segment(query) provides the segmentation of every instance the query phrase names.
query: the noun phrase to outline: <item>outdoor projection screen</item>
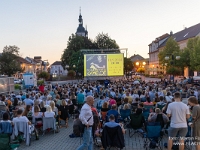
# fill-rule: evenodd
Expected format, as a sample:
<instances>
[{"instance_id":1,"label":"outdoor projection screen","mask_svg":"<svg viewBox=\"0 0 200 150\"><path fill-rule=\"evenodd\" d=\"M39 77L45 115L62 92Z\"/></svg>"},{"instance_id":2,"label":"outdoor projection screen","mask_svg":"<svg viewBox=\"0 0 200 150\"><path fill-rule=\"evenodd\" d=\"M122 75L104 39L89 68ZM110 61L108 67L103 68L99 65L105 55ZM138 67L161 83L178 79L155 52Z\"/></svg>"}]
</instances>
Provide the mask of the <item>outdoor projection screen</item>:
<instances>
[{"instance_id":1,"label":"outdoor projection screen","mask_svg":"<svg viewBox=\"0 0 200 150\"><path fill-rule=\"evenodd\" d=\"M84 75L85 77L92 76L123 76L124 74L124 55L122 54L85 54L84 57Z\"/></svg>"}]
</instances>

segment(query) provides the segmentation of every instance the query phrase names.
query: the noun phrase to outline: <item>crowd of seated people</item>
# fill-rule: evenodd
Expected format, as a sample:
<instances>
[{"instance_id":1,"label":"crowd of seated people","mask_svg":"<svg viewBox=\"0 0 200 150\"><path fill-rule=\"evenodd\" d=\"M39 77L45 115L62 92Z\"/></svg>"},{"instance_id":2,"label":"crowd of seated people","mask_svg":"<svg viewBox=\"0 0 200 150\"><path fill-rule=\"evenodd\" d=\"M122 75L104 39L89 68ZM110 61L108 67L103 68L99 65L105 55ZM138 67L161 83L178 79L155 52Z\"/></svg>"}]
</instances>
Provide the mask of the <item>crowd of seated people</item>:
<instances>
[{"instance_id":1,"label":"crowd of seated people","mask_svg":"<svg viewBox=\"0 0 200 150\"><path fill-rule=\"evenodd\" d=\"M161 126L167 130L170 125L171 117L167 116L171 107L171 104L175 102L174 93L179 92L183 98L194 97L197 99L199 98L198 90L197 86L193 85L189 88L188 87L178 83L167 84L167 86L165 82L154 82L156 83L148 82L142 82L136 85L131 81L126 80L122 81L118 81L110 83L106 86L97 82L80 82L77 84L70 84L58 85L58 84L45 87L44 91L42 91L37 87L29 89L25 92L21 92L7 96L8 95L0 95L0 110L7 112L11 120L19 115L17 110L22 110L20 118L25 117L32 123L32 118L41 118L37 120L42 124L42 117L51 117L58 118L59 123L63 121L65 122L65 126L68 127L69 118L80 111L81 107L84 103L85 98L88 96L94 96L97 103L95 111L93 107L93 112L97 115L99 119L106 123L109 122L110 116L114 116L114 121L118 124L125 121L122 117L123 115L119 113L124 112L129 112L127 119L130 119L131 114L143 115L142 123L145 125L146 122L160 122ZM96 131L99 125L95 125L95 129ZM145 112L148 116L146 117L144 116ZM75 119L78 119L76 114ZM76 121L73 122L76 124Z\"/></svg>"}]
</instances>

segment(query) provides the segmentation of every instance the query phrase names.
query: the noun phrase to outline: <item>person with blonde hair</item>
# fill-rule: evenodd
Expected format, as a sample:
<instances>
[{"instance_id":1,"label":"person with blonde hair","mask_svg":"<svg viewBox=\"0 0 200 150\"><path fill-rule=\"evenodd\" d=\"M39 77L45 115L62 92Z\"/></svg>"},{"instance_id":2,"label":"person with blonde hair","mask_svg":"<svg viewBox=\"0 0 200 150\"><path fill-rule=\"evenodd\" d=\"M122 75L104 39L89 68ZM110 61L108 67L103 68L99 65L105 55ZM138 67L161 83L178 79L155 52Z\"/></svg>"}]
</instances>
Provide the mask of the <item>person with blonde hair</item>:
<instances>
[{"instance_id":1,"label":"person with blonde hair","mask_svg":"<svg viewBox=\"0 0 200 150\"><path fill-rule=\"evenodd\" d=\"M62 104L59 109L59 116L60 114L59 118L60 120L64 120L66 124L66 129L68 127L68 123L69 113L69 107L66 102L65 99L63 99L61 104Z\"/></svg>"},{"instance_id":2,"label":"person with blonde hair","mask_svg":"<svg viewBox=\"0 0 200 150\"><path fill-rule=\"evenodd\" d=\"M55 112L53 112L51 106L47 105L46 108L46 112L44 112L44 117L55 117Z\"/></svg>"},{"instance_id":3,"label":"person with blonde hair","mask_svg":"<svg viewBox=\"0 0 200 150\"><path fill-rule=\"evenodd\" d=\"M129 105L128 104L124 104L123 109L125 110L129 109Z\"/></svg>"},{"instance_id":4,"label":"person with blonde hair","mask_svg":"<svg viewBox=\"0 0 200 150\"><path fill-rule=\"evenodd\" d=\"M56 106L55 107L55 102L53 101L51 101L50 104L51 107L53 112L55 112L56 117L58 114L58 110Z\"/></svg>"}]
</instances>

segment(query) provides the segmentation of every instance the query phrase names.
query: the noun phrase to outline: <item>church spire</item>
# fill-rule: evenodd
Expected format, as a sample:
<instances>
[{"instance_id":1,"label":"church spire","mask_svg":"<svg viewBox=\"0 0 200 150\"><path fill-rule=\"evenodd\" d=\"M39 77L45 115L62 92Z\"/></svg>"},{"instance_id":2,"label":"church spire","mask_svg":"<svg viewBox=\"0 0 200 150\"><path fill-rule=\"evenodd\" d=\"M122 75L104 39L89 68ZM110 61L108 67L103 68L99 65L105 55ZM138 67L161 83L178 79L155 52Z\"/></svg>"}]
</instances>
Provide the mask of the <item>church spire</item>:
<instances>
[{"instance_id":1,"label":"church spire","mask_svg":"<svg viewBox=\"0 0 200 150\"><path fill-rule=\"evenodd\" d=\"M81 6L79 12L80 12L79 19L78 20L80 25L83 25L83 21L81 13Z\"/></svg>"},{"instance_id":2,"label":"church spire","mask_svg":"<svg viewBox=\"0 0 200 150\"><path fill-rule=\"evenodd\" d=\"M79 24L79 25L76 32L76 35L86 37L88 37L87 25L85 30L84 26L83 28L83 21L81 13L81 7L80 7L79 11L80 15L79 13L79 20L78 18Z\"/></svg>"}]
</instances>

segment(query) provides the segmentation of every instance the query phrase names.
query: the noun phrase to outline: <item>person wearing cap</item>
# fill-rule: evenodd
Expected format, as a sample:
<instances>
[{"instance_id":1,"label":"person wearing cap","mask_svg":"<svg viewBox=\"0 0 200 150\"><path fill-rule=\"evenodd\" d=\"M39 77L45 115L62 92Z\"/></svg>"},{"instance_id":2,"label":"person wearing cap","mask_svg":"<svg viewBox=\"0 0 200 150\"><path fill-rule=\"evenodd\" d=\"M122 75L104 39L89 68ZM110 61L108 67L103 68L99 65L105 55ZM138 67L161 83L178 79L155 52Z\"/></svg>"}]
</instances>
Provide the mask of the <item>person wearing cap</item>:
<instances>
[{"instance_id":1,"label":"person wearing cap","mask_svg":"<svg viewBox=\"0 0 200 150\"><path fill-rule=\"evenodd\" d=\"M91 96L87 96L86 98L86 102L81 109L81 111L79 117L80 121L85 125L83 136L83 144L78 147L77 150L85 150L83 149L93 150L93 146L92 129L93 123L94 123L92 110L91 107L92 105L93 107L94 102L94 98Z\"/></svg>"}]
</instances>

